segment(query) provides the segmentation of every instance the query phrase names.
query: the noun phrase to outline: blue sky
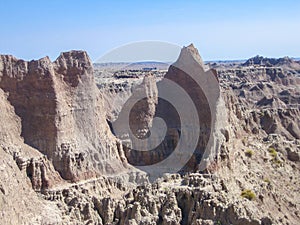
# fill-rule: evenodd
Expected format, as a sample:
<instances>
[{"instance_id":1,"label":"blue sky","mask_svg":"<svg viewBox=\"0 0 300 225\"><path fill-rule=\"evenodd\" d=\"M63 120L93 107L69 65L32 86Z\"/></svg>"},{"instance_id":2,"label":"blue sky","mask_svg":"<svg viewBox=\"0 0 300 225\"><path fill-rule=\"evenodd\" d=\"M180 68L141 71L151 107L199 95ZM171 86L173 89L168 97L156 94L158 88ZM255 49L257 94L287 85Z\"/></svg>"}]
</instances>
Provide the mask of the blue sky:
<instances>
[{"instance_id":1,"label":"blue sky","mask_svg":"<svg viewBox=\"0 0 300 225\"><path fill-rule=\"evenodd\" d=\"M131 42L149 40L165 41L183 46L192 43L198 48L204 60L229 59L242 59L251 57L258 54L270 57L279 57L288 55L294 57L300 57L300 1L295 0L275 1L258 1L254 0L250 1L200 1L171 1L167 0L163 1L121 1L63 0L39 1L35 0L21 1L9 0L11 1L0 0L0 17L1 21L0 36L0 54L12 54L19 58L28 60L40 58L47 55L54 60L60 52L75 49L82 49L87 51L94 61L115 47Z\"/></svg>"}]
</instances>

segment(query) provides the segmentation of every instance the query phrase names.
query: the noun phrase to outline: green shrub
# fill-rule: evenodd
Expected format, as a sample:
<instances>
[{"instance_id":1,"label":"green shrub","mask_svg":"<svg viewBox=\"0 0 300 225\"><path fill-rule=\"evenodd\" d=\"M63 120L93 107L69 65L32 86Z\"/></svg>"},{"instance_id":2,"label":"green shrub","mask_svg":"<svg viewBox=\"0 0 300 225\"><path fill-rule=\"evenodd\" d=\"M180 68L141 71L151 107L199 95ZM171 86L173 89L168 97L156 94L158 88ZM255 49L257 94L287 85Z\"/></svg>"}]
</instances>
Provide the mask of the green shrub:
<instances>
[{"instance_id":1,"label":"green shrub","mask_svg":"<svg viewBox=\"0 0 300 225\"><path fill-rule=\"evenodd\" d=\"M269 184L272 182L268 179L270 178L264 178L264 180L263 181Z\"/></svg>"},{"instance_id":2,"label":"green shrub","mask_svg":"<svg viewBox=\"0 0 300 225\"><path fill-rule=\"evenodd\" d=\"M272 158L272 162L278 166L282 166L283 164L283 162L279 159L278 154L274 147L270 147L268 148L269 154L270 154Z\"/></svg>"},{"instance_id":3,"label":"green shrub","mask_svg":"<svg viewBox=\"0 0 300 225\"><path fill-rule=\"evenodd\" d=\"M254 200L256 197L255 193L248 189L246 189L242 191L241 196L248 199L249 200Z\"/></svg>"},{"instance_id":4,"label":"green shrub","mask_svg":"<svg viewBox=\"0 0 300 225\"><path fill-rule=\"evenodd\" d=\"M251 158L253 156L254 152L251 150L246 150L245 153L246 156Z\"/></svg>"},{"instance_id":5,"label":"green shrub","mask_svg":"<svg viewBox=\"0 0 300 225\"><path fill-rule=\"evenodd\" d=\"M270 154L273 158L277 158L278 154L276 150L274 149L276 148L271 147L270 146L268 150Z\"/></svg>"}]
</instances>

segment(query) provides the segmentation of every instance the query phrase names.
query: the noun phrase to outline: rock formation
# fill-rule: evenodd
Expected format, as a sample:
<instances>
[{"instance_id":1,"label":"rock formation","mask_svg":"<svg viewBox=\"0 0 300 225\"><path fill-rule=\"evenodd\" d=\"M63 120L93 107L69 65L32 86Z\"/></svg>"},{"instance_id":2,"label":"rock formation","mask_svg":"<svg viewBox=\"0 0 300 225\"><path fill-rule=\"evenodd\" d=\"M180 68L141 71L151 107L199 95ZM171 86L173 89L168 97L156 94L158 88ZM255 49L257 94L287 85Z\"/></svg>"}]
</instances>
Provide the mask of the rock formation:
<instances>
[{"instance_id":1,"label":"rock formation","mask_svg":"<svg viewBox=\"0 0 300 225\"><path fill-rule=\"evenodd\" d=\"M205 71L205 67L203 62L194 46L190 46L183 48L177 61L171 65L168 71L162 80L158 81L157 85L151 75L145 76L144 81L127 101L113 127L122 126L117 123L124 123L126 117L129 117L129 124L133 134L128 134L129 140L136 139L133 137L148 139L147 141L134 140L134 146L125 149L125 154L129 162L139 168L160 177L162 173L171 172L187 171L192 172L199 170L204 170L210 162L217 159L217 152L220 147L221 143L225 139L221 132L226 126L221 122L226 121L226 114L219 113L225 110L222 103L218 81L216 74L212 71ZM159 129L155 128L151 132L152 124L152 120L158 118L162 119L166 125L166 135L160 140ZM174 160L182 159L181 155L186 155L188 160L184 161L179 165L175 167ZM120 138L124 137L130 128L124 125L123 132L119 133ZM183 143L189 143L190 146L194 145L190 152ZM171 160L166 158L173 156ZM188 105L186 101L190 99Z\"/></svg>"},{"instance_id":2,"label":"rock formation","mask_svg":"<svg viewBox=\"0 0 300 225\"><path fill-rule=\"evenodd\" d=\"M81 51L64 52L53 63L47 58L28 62L5 55L0 55L0 224L114 224L118 225L137 224L244 224L248 225L297 224L300 219L299 179L300 163L300 107L299 72L288 59L269 65L252 60L250 64L214 65L215 72L207 70L196 49L192 45L183 48L177 62L170 66L164 77L154 71L150 74L139 76L129 74L107 77L97 77L97 87L94 80L93 66L86 53ZM196 131L186 138L197 137L194 150L180 169L161 176L151 184L139 168L158 164L171 156L187 128ZM127 105L132 106L128 112L131 133L127 131L120 138L114 126L121 118L122 112ZM135 150L151 146L160 140L161 136L157 133L165 124L167 129L162 144L154 147L155 151L141 153ZM186 94L188 103L195 106L190 108L177 98L182 88ZM175 83L179 85L171 89L165 88ZM142 142L135 142L135 138L139 138ZM181 111L180 104L185 109Z\"/></svg>"},{"instance_id":3,"label":"rock formation","mask_svg":"<svg viewBox=\"0 0 300 225\"><path fill-rule=\"evenodd\" d=\"M0 116L1 125L0 138L0 145L4 151L12 157L16 162L20 170L31 179L33 189L38 190L54 187L53 186L63 181L60 176L55 170L51 162L42 154L35 149L26 144L21 136L21 121L19 117L14 113L14 108L10 104L7 99L7 95L0 89L1 115Z\"/></svg>"},{"instance_id":4,"label":"rock formation","mask_svg":"<svg viewBox=\"0 0 300 225\"><path fill-rule=\"evenodd\" d=\"M62 53L53 64L47 57L36 61L26 62L15 58L11 56L1 56L0 86L8 95L7 99L14 108L16 114L20 117L21 125L13 129L21 128L21 135L27 145L32 147L50 160L53 164L55 170L59 172L62 178L73 181L90 178L103 174L110 174L122 171L126 166L126 160L122 154L122 147L111 133L108 125L106 122L102 102L102 98L94 82L92 63L85 52L76 51L66 53ZM41 167L37 164L44 162L40 161L28 167ZM33 169L29 168L27 173L38 173ZM19 135L16 131L14 135ZM32 170L36 172L29 172Z\"/></svg>"},{"instance_id":5,"label":"rock formation","mask_svg":"<svg viewBox=\"0 0 300 225\"><path fill-rule=\"evenodd\" d=\"M7 100L7 96L0 88L0 102L1 108L0 119L1 123L0 136L0 206L0 215L1 219L0 224L36 224L51 223L55 224L61 222L61 214L55 204L44 200L38 197L34 191L52 187L61 182L60 176L53 168L52 164L40 153L36 150L25 144L23 140L20 136L21 130L21 124L20 119L15 115L14 110Z\"/></svg>"},{"instance_id":6,"label":"rock formation","mask_svg":"<svg viewBox=\"0 0 300 225\"><path fill-rule=\"evenodd\" d=\"M40 198L34 191L31 187L30 180L23 171L20 171L17 165L12 156L4 151L0 145L0 172L1 176L0 181L0 215L1 219L0 224L32 224L36 225L43 224L59 224L62 222L61 213L55 203L51 202L45 200ZM47 174L50 176L52 174Z\"/></svg>"},{"instance_id":7,"label":"rock formation","mask_svg":"<svg viewBox=\"0 0 300 225\"><path fill-rule=\"evenodd\" d=\"M278 59L274 58L266 58L258 55L254 57L247 60L243 65L244 66L259 66L276 67L280 67L289 68L294 70L298 70L300 69L300 65L299 62L296 61L291 58L287 57L279 58Z\"/></svg>"}]
</instances>

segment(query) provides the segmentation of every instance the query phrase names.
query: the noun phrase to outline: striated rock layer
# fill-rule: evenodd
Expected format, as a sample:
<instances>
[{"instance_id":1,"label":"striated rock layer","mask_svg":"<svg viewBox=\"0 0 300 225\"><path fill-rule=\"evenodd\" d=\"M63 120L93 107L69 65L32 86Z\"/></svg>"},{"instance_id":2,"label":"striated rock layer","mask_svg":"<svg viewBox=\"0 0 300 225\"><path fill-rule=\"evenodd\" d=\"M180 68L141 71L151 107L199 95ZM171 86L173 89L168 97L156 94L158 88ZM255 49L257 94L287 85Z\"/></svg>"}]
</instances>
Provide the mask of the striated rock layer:
<instances>
[{"instance_id":1,"label":"striated rock layer","mask_svg":"<svg viewBox=\"0 0 300 225\"><path fill-rule=\"evenodd\" d=\"M0 96L1 110L0 119L1 123L0 136L0 145L6 153L8 153L14 159L18 166L21 171L30 178L32 182L32 186L35 190L39 190L53 187L55 185L62 182L60 175L55 170L51 162L42 154L35 149L24 143L24 139L20 136L21 132L21 121L19 117L14 113L14 109L7 100L7 96L0 88Z\"/></svg>"},{"instance_id":2,"label":"striated rock layer","mask_svg":"<svg viewBox=\"0 0 300 225\"><path fill-rule=\"evenodd\" d=\"M134 146L125 149L125 154L130 164L132 164L143 170L149 171L150 170L157 175L161 172L197 171L206 169L210 162L217 159L217 154L221 144L226 139L222 133L226 127L226 110L221 98L220 93L219 83L215 72L211 70L206 70L203 62L197 50L193 45L183 48L177 61L169 67L169 69L163 78L157 82L151 75L145 76L141 85L137 86L136 91L126 102L123 111L130 111L129 121L132 134L128 136L131 141L135 138L148 139L137 144L134 139ZM163 120L166 125L166 134L163 140L159 140L158 129L151 132L152 122L154 118L159 118ZM184 155L188 156L186 161L182 160L182 164L176 167L174 162L182 158L180 155ZM124 121L124 118L122 110L116 123ZM169 164L165 159L173 155L173 160L169 160ZM132 108L129 108L130 102L138 101L136 104L132 104ZM124 134L118 136L122 138L129 129L124 129ZM194 145L189 153L188 149L189 145ZM152 143L154 142L160 143L157 146ZM179 144L179 151L175 150ZM185 99L189 100L188 105ZM144 90L144 94L139 93ZM182 105L187 105L183 109ZM150 165L155 165L151 169ZM175 169L168 169L174 167Z\"/></svg>"},{"instance_id":3,"label":"striated rock layer","mask_svg":"<svg viewBox=\"0 0 300 225\"><path fill-rule=\"evenodd\" d=\"M54 169L50 161L35 149L25 144L23 140L20 136L21 130L21 126L20 119L15 115L14 110L7 100L7 96L0 88L0 104L1 108L0 115L0 198L0 224L43 224L47 223L52 224L58 224L62 221L60 212L55 204L44 200L37 195L33 190L40 190L46 188L51 188L56 184L63 182L59 175Z\"/></svg>"},{"instance_id":4,"label":"striated rock layer","mask_svg":"<svg viewBox=\"0 0 300 225\"><path fill-rule=\"evenodd\" d=\"M180 173L165 174L154 182L141 185L129 185L119 173L136 181L141 173L127 165L126 158L133 164L158 164L173 154L173 147L177 145L186 127L181 125L178 108L173 108L161 98L163 91L171 91L171 97L177 97L175 89L163 89L164 81L151 75L133 82L128 78L112 78L112 84L97 86L106 87L113 91L107 94L105 88L100 95L94 83L92 64L85 52L75 51L64 53L53 63L47 58L36 61L26 62L10 56L0 56L0 224L113 224L117 225L140 224L212 224L246 224L250 225L297 224L300 219L299 176L300 167L299 112L299 73L291 68L260 67L225 67L216 65L218 80L213 72L206 71L197 50L192 46L184 47L178 61L169 68L165 78L178 84L188 93L195 106L195 114L188 110L181 114L187 117L186 126L192 130L197 130L197 124L192 124L193 116L199 119L199 133L191 133L197 137L196 150L187 164L183 165L185 170L194 171L201 169L197 156L212 162L203 173ZM157 123L155 117L162 116L167 126L167 135L155 153L142 156L129 148L134 136L126 136L128 143L123 153L122 144L112 133L106 118L112 123L119 118L126 100L144 96L130 111L133 135L146 140ZM196 84L197 78L192 75L201 75L201 83L206 84L206 89ZM221 90L212 85L211 80L221 85ZM143 141L140 148L154 143ZM226 109L219 99L223 95ZM137 93L131 89L137 86ZM154 135L154 141L159 137ZM207 145L210 151L205 151Z\"/></svg>"},{"instance_id":5,"label":"striated rock layer","mask_svg":"<svg viewBox=\"0 0 300 225\"><path fill-rule=\"evenodd\" d=\"M94 82L92 63L86 53L82 51L71 51L60 55L53 64L48 57L43 58L37 61L32 61L28 62L5 55L0 57L0 88L8 95L7 100L14 108L15 112L21 121L21 135L27 145L36 149L45 156L52 162L54 167L60 174L62 178L73 181L90 178L102 174L111 174L122 171L126 166L126 160L122 152L122 147L111 133L105 119L105 110L102 104L102 98ZM34 162L28 170L28 174L36 173L32 167L41 167Z\"/></svg>"}]
</instances>

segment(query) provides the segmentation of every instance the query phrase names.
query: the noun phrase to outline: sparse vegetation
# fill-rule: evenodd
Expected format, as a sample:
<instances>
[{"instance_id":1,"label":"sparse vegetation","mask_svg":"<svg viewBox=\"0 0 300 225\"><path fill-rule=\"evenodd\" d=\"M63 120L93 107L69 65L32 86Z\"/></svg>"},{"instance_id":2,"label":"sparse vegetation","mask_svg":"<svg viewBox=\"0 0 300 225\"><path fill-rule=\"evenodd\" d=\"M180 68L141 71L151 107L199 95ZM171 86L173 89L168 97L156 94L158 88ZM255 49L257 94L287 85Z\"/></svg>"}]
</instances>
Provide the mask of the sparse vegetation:
<instances>
[{"instance_id":1,"label":"sparse vegetation","mask_svg":"<svg viewBox=\"0 0 300 225\"><path fill-rule=\"evenodd\" d=\"M268 152L269 150L270 155L274 158L272 159L277 158L278 154L274 147L269 147Z\"/></svg>"},{"instance_id":2,"label":"sparse vegetation","mask_svg":"<svg viewBox=\"0 0 300 225\"><path fill-rule=\"evenodd\" d=\"M274 147L270 147L269 146L268 151L272 158L272 162L279 166L282 166L283 162L278 158L278 154L275 148Z\"/></svg>"},{"instance_id":3,"label":"sparse vegetation","mask_svg":"<svg viewBox=\"0 0 300 225\"><path fill-rule=\"evenodd\" d=\"M246 150L245 153L245 155L250 158L253 156L254 152L255 151L248 149L250 150Z\"/></svg>"},{"instance_id":4,"label":"sparse vegetation","mask_svg":"<svg viewBox=\"0 0 300 225\"><path fill-rule=\"evenodd\" d=\"M264 180L263 181L269 184L271 183L270 179L268 178L264 178Z\"/></svg>"},{"instance_id":5,"label":"sparse vegetation","mask_svg":"<svg viewBox=\"0 0 300 225\"><path fill-rule=\"evenodd\" d=\"M242 191L241 196L248 199L249 201L250 199L250 201L255 199L256 197L255 193L252 191L248 189L246 189Z\"/></svg>"}]
</instances>

